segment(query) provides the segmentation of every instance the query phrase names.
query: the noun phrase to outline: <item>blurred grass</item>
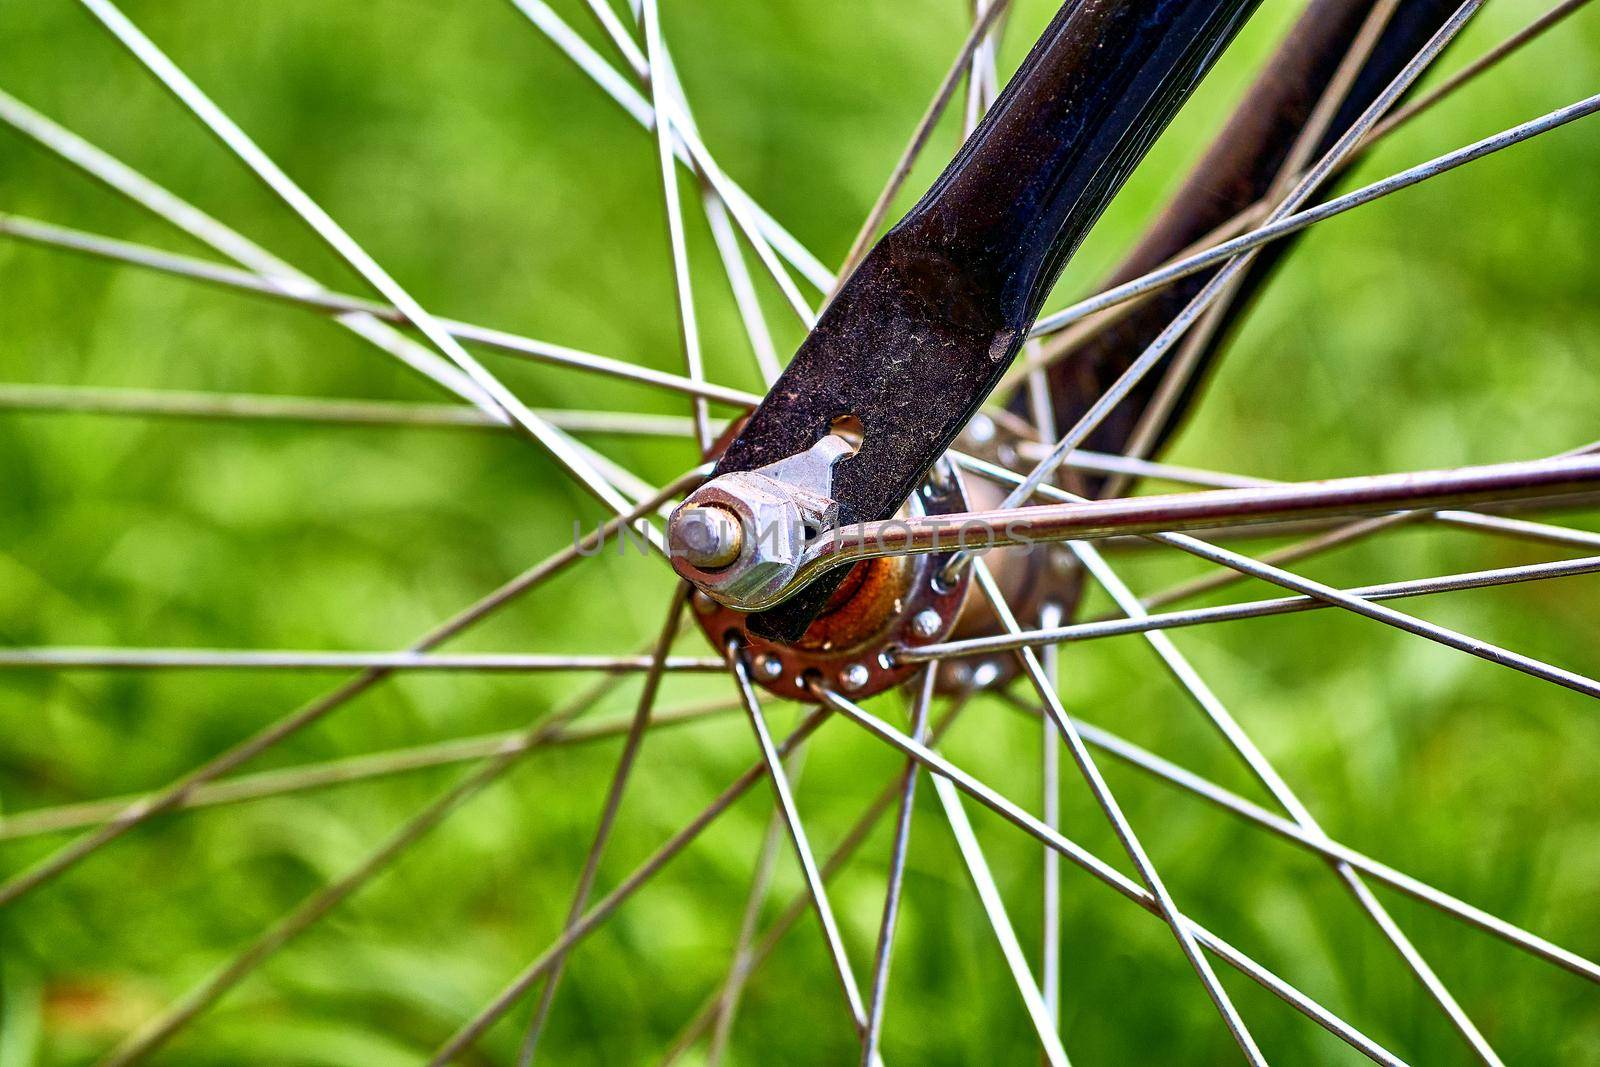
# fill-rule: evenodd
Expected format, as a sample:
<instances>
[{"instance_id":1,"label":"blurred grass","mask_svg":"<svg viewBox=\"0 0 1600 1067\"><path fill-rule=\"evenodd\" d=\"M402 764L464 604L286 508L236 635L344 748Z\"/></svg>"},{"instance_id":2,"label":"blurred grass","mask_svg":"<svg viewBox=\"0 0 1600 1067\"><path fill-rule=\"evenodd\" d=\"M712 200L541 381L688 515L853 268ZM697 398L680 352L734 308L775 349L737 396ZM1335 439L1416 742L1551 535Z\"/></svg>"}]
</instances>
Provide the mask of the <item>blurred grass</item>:
<instances>
[{"instance_id":1,"label":"blurred grass","mask_svg":"<svg viewBox=\"0 0 1600 1067\"><path fill-rule=\"evenodd\" d=\"M8 643L357 649L396 647L557 547L599 513L536 451L494 435L7 414L0 421L0 639ZM136 2L126 10L430 309L673 370L678 358L653 143L505 4ZM1592 239L1600 139L1582 123L1321 227L1304 241L1237 341L1173 457L1262 476L1303 478L1540 456L1595 438L1600 320ZM1326 611L1177 636L1334 836L1590 956L1600 904L1600 725L1582 697ZM467 807L193 1026L162 1063L376 1064L416 1062L557 932L616 750L613 743L542 752ZM0 915L0 1064L86 1063L359 856L463 772L445 769L156 820ZM827 262L838 261L964 31L961 4L668 3L665 28L706 139L728 171ZM7 381L435 400L403 370L319 317L126 269L0 242L0 373ZM1107 772L1181 902L1198 917L1414 1063L1463 1062L1462 1044L1317 862L1113 766ZM13 673L0 677L0 803L7 812L154 788L332 685L330 676L207 674ZM724 971L770 803L757 791L576 954L545 1046L552 1064L650 1062ZM358 284L70 2L0 5L0 85L331 284ZM1030 1063L1028 1028L936 810L925 803L915 831L885 1047L896 1061ZM1162 927L1070 871L1065 880L1065 1030L1078 1062L1234 1062L1225 1034ZM1386 892L1384 899L1509 1063L1600 1063L1600 1000L1580 981ZM387 683L258 761L284 767L523 725L579 690L577 678L411 677ZM1376 151L1360 170L1372 178L1578 98L1600 84L1600 20L1586 12ZM457 644L463 649L626 652L654 634L667 587L659 568L606 557L584 564ZM1083 715L1259 797L1138 641L1068 648L1065 693ZM1201 149L1297 6L1269 2L1141 168L1063 278L1060 300L1093 285ZM662 732L648 743L599 882L610 887L753 757L746 726L734 718ZM853 1042L809 921L750 988L734 1039L740 1063L849 1063ZM1416 601L1408 610L1574 668L1593 671L1600 580L1589 578ZM193 253L180 236L14 136L0 134L0 209ZM1554 557L1548 548L1417 528L1306 565L1316 578L1354 584ZM897 762L843 725L819 734L799 791L819 848L834 842ZM954 758L1034 806L1037 726L983 702L949 740ZM601 379L489 357L520 394L541 405L681 412L680 400ZM1347 1062L1347 1049L1233 975L1225 979L1275 1062ZM1036 848L976 808L973 815L1026 943L1038 925ZM879 833L834 893L858 967L871 953L887 841ZM760 385L722 284L698 290L711 376L746 389ZM1447 61L1456 66L1532 17L1540 3L1493 0ZM597 437L602 451L656 481L689 465L686 447ZM1117 846L1076 784L1065 798L1069 832L1113 863ZM1130 554L1126 574L1142 590L1193 573L1190 560ZM1051 5L1022 3L1003 57L1013 67ZM0 847L8 873L63 844L60 834ZM522 1013L483 1044L484 1063L513 1060ZM906 195L922 190L957 140L946 123ZM784 351L801 336L774 293L762 290ZM714 247L692 212L691 257L714 280ZM703 680L668 685L668 707L722 688ZM558 0L559 11L603 50L577 2ZM799 888L785 856L775 901ZM632 685L604 703L625 714Z\"/></svg>"}]
</instances>

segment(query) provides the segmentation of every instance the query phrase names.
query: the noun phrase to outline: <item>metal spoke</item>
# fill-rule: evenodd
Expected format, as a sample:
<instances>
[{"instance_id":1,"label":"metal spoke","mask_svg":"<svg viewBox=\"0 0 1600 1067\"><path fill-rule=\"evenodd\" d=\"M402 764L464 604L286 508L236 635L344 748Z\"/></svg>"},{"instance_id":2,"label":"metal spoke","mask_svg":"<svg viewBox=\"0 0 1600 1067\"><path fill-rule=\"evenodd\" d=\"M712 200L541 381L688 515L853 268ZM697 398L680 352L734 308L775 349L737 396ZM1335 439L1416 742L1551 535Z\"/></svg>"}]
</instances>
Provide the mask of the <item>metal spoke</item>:
<instances>
[{"instance_id":1,"label":"metal spoke","mask_svg":"<svg viewBox=\"0 0 1600 1067\"><path fill-rule=\"evenodd\" d=\"M675 127L673 154L693 172L710 183L746 233L752 246L803 321L810 310L773 254L781 255L816 288L824 293L832 288L833 275L789 233L758 206L736 183L723 174L680 111L673 113L676 102L668 100L668 122ZM597 53L541 0L510 0L515 7L647 131L654 130L656 115L654 105ZM634 67L642 85L648 71ZM620 48L627 35L621 32L614 37ZM671 74L669 60L666 73Z\"/></svg>"},{"instance_id":2,"label":"metal spoke","mask_svg":"<svg viewBox=\"0 0 1600 1067\"><path fill-rule=\"evenodd\" d=\"M626 734L632 716L563 727L551 734L528 739L519 731L496 733L374 753L282 769L228 777L198 788L171 810L193 810L339 786L411 772L483 760L506 752L589 743ZM134 794L83 802L14 811L0 817L0 842L100 825L139 799ZM654 713L650 726L652 730L693 723L734 710L739 705L726 701L710 701Z\"/></svg>"},{"instance_id":3,"label":"metal spoke","mask_svg":"<svg viewBox=\"0 0 1600 1067\"><path fill-rule=\"evenodd\" d=\"M830 292L830 300L865 255L868 247L886 218L897 195L930 137L934 127L952 98L979 45L1009 5L1009 0L995 0L977 20L937 88L933 97L853 242Z\"/></svg>"},{"instance_id":4,"label":"metal spoke","mask_svg":"<svg viewBox=\"0 0 1600 1067\"><path fill-rule=\"evenodd\" d=\"M893 657L899 662L918 662L995 653L1026 646L1048 648L1065 643L1329 608L1336 605L1314 596L1301 595L1171 612L1101 619L1078 623L946 642L896 650ZM1493 587L1600 572L1600 555L1540 563L1459 573L1340 590L1343 594L1366 600L1384 600Z\"/></svg>"},{"instance_id":5,"label":"metal spoke","mask_svg":"<svg viewBox=\"0 0 1600 1067\"><path fill-rule=\"evenodd\" d=\"M631 775L653 715L661 681L665 674L669 650L680 626L689 586L679 583L672 596L633 717L603 802L595 833L587 854L563 931L567 933L582 914L592 891L601 858L608 843ZM518 1067L528 1067L534 1060L539 1039L550 1012L567 957L564 953L553 962L518 1056Z\"/></svg>"},{"instance_id":6,"label":"metal spoke","mask_svg":"<svg viewBox=\"0 0 1600 1067\"><path fill-rule=\"evenodd\" d=\"M1066 464L1127 477L1147 476L1193 485L1220 488L1255 488L1291 484L1276 480L1207 471L1191 467L1181 467L1129 457L1096 454L1086 458L1079 452L1074 452ZM1438 510L1405 517L1438 522L1446 525L1565 545L1600 548L1600 534L1558 526L1505 518L1474 511ZM1017 450L1024 456L1042 455L1042 447L1025 443ZM1582 455L1590 450L1586 447L1553 458ZM1399 523L1401 515L1385 517ZM1116 492L1107 491L1102 497L1116 496Z\"/></svg>"},{"instance_id":7,"label":"metal spoke","mask_svg":"<svg viewBox=\"0 0 1600 1067\"><path fill-rule=\"evenodd\" d=\"M206 261L0 212L0 234L43 246L65 249L290 302L327 313L358 311L386 321L405 322L403 314L391 305L339 293L296 293L277 288L265 277ZM437 320L443 328L462 341L479 344L512 356L606 375L740 407L751 407L761 399L757 395L708 383L697 384L684 377L495 329L445 319Z\"/></svg>"},{"instance_id":8,"label":"metal spoke","mask_svg":"<svg viewBox=\"0 0 1600 1067\"><path fill-rule=\"evenodd\" d=\"M280 395L0 383L0 410L27 413L71 413L184 418L230 421L294 422L339 425L507 430L506 424L479 409L463 405L356 399L339 399ZM693 435L693 425L686 417L642 413L540 408L535 413L562 431L606 435L684 438Z\"/></svg>"},{"instance_id":9,"label":"metal spoke","mask_svg":"<svg viewBox=\"0 0 1600 1067\"><path fill-rule=\"evenodd\" d=\"M731 216L800 322L808 330L816 324L816 314L783 265L750 209L739 196L737 188L715 162L702 142L685 93L672 62L670 50L662 43L659 50L664 89L670 90L670 97L663 101L659 113L666 116L666 124L675 144L681 140L690 153L691 171L697 179L708 207L714 204L718 212ZM736 267L723 255L725 271L743 271L742 259ZM653 89L653 83L646 77L640 80L641 86ZM748 311L741 307L741 316L747 318L748 329ZM730 282L737 283L730 274ZM642 6L639 15L642 23Z\"/></svg>"},{"instance_id":10,"label":"metal spoke","mask_svg":"<svg viewBox=\"0 0 1600 1067\"><path fill-rule=\"evenodd\" d=\"M864 1034L867 1023L864 1003L845 950L842 937L802 821L799 815L779 754L770 734L741 648L736 641L730 641L727 652L736 684L757 739L771 784L799 864L853 1023L859 1034Z\"/></svg>"},{"instance_id":11,"label":"metal spoke","mask_svg":"<svg viewBox=\"0 0 1600 1067\"><path fill-rule=\"evenodd\" d=\"M1445 99L1588 3L1590 0L1564 0L1462 69L1416 99L1396 108L1365 136L1345 165L1352 163L1401 125ZM1042 353L1029 353L1025 363L1009 372L1000 386L1002 390L1016 383L1028 371L1040 369L1075 350L1080 342L1104 326L1109 326L1122 311L1132 306L1128 304L1113 311L1109 309L1080 320L1073 328L1055 338L1051 346ZM1162 267L1205 250L1214 244L1258 224L1272 206L1271 197L1264 197L1214 229Z\"/></svg>"},{"instance_id":12,"label":"metal spoke","mask_svg":"<svg viewBox=\"0 0 1600 1067\"><path fill-rule=\"evenodd\" d=\"M1281 215L1261 226L1187 256L1044 317L1034 326L1034 336L1046 335L1089 316L1147 294L1196 273L1348 211L1413 186L1553 130L1600 110L1600 96L1591 96L1507 129L1304 210Z\"/></svg>"},{"instance_id":13,"label":"metal spoke","mask_svg":"<svg viewBox=\"0 0 1600 1067\"><path fill-rule=\"evenodd\" d=\"M837 711L881 740L918 761L935 774L949 778L958 788L1014 825L1061 853L1064 857L1157 918L1163 918L1162 907L1153 893L1050 828L1020 807L930 749L918 743L836 693L822 689L821 694L827 708ZM1402 1061L1355 1028L1187 916L1180 916L1179 923L1206 949L1374 1061L1398 1066Z\"/></svg>"},{"instance_id":14,"label":"metal spoke","mask_svg":"<svg viewBox=\"0 0 1600 1067\"><path fill-rule=\"evenodd\" d=\"M514 978L493 1000L442 1044L428 1063L433 1067L448 1063L473 1044L479 1036L503 1016L550 967L556 958L594 930L697 838L710 825L766 775L765 763L759 759L740 775L692 821L666 841L613 890L589 908L582 918ZM829 717L826 709L815 708L776 749L781 759L813 733Z\"/></svg>"},{"instance_id":15,"label":"metal spoke","mask_svg":"<svg viewBox=\"0 0 1600 1067\"><path fill-rule=\"evenodd\" d=\"M885 888L885 899L875 947L868 1005L868 1020L862 1039L861 1066L869 1067L878 1054L892 957L894 936L903 892L906 861L917 781L917 764L908 759L898 784L898 803ZM939 664L932 662L924 671L919 681L910 716L912 736L922 744L928 741L928 714L933 698Z\"/></svg>"},{"instance_id":16,"label":"metal spoke","mask_svg":"<svg viewBox=\"0 0 1600 1067\"><path fill-rule=\"evenodd\" d=\"M1592 697L1600 697L1600 681L1411 616L1369 600L1347 594L1333 587L1313 581L1186 535L1157 535L1164 542L1209 560L1294 591L1312 596L1379 622Z\"/></svg>"},{"instance_id":17,"label":"metal spoke","mask_svg":"<svg viewBox=\"0 0 1600 1067\"><path fill-rule=\"evenodd\" d=\"M222 776L322 718L391 675L391 670L372 667L273 723L165 787L139 798L98 829L74 840L0 884L0 908L7 905L70 868L155 815L182 805L197 789ZM607 521L579 542L555 553L429 631L410 647L412 652L426 652L488 617L611 538L624 526L674 498L704 479L705 468L697 468L626 514Z\"/></svg>"},{"instance_id":18,"label":"metal spoke","mask_svg":"<svg viewBox=\"0 0 1600 1067\"><path fill-rule=\"evenodd\" d=\"M585 7L605 33L634 74L636 80L642 85L648 82L650 65L644 52L630 34L607 0L585 0ZM643 3L639 0L635 12L639 22L643 21Z\"/></svg>"},{"instance_id":19,"label":"metal spoke","mask_svg":"<svg viewBox=\"0 0 1600 1067\"><path fill-rule=\"evenodd\" d=\"M781 808L775 802L757 857L754 877L741 922L733 959L716 1004L716 1012L707 1057L708 1067L718 1067L724 1059L743 992L756 963L757 948L755 944L762 910L766 902L785 830ZM807 749L799 747L784 762L791 784L797 783ZM828 871L826 862L821 870L826 880Z\"/></svg>"},{"instance_id":20,"label":"metal spoke","mask_svg":"<svg viewBox=\"0 0 1600 1067\"><path fill-rule=\"evenodd\" d=\"M1353 521L1308 539L1270 552L1262 557L1263 562L1274 564L1289 563L1315 555L1412 521L1420 521L1429 512L1406 512ZM1143 599L1146 608L1161 606L1214 590L1244 579L1246 575L1236 571L1225 571L1184 582ZM1558 455L1563 456L1586 455L1600 451L1600 442L1594 442ZM1540 531L1543 539L1555 540L1563 528L1542 525ZM1588 536L1586 532L1572 531L1582 536ZM1460 513L1465 516L1475 513Z\"/></svg>"},{"instance_id":21,"label":"metal spoke","mask_svg":"<svg viewBox=\"0 0 1600 1067\"><path fill-rule=\"evenodd\" d=\"M251 272L15 215L0 212L0 235L39 245L73 251L266 297L331 314L360 312L388 322L405 323L405 315L396 306L340 293L295 292L281 288L269 278ZM709 383L697 384L682 376L498 330L445 318L434 320L458 340L481 345L515 357L604 375L685 394L698 396L742 408L754 406L761 398L753 394Z\"/></svg>"},{"instance_id":22,"label":"metal spoke","mask_svg":"<svg viewBox=\"0 0 1600 1067\"><path fill-rule=\"evenodd\" d=\"M1426 621L1322 583L1316 582L1272 565L1188 535L1173 533L1151 533L1140 535L1151 541L1173 547L1208 561L1331 604L1413 634L1590 696L1600 696L1600 681ZM1035 488L1037 495L1064 502L1087 503L1086 498L1046 485ZM1003 469L984 464L986 474L1008 482L1021 483L1021 478Z\"/></svg>"},{"instance_id":23,"label":"metal spoke","mask_svg":"<svg viewBox=\"0 0 1600 1067\"><path fill-rule=\"evenodd\" d=\"M251 271L270 279L286 291L302 293L327 293L320 283L139 172L0 89L0 120L121 194ZM412 367L448 391L463 398L497 422L509 422L494 403L468 376L437 354L365 312L347 312L336 317L342 325Z\"/></svg>"},{"instance_id":24,"label":"metal spoke","mask_svg":"<svg viewBox=\"0 0 1600 1067\"><path fill-rule=\"evenodd\" d=\"M390 302L445 356L470 377L515 424L604 505L620 515L631 510L627 501L586 459L487 370L394 279L185 74L109 0L79 0L191 113L291 208L320 238ZM644 523L637 529L663 555L666 545L658 531Z\"/></svg>"},{"instance_id":25,"label":"metal spoke","mask_svg":"<svg viewBox=\"0 0 1600 1067\"><path fill-rule=\"evenodd\" d=\"M1397 108L1371 131L1364 147L1368 147L1457 91L1472 80L1531 42L1575 12L1588 4L1591 0L1563 0L1459 70L1442 80L1436 86Z\"/></svg>"},{"instance_id":26,"label":"metal spoke","mask_svg":"<svg viewBox=\"0 0 1600 1067\"><path fill-rule=\"evenodd\" d=\"M1247 251L1229 260L1217 270L1198 293L1060 439L1001 506L1011 508L1022 501L1057 468L1064 457L1084 441L1154 367L1254 259L1255 251ZM1266 217L1269 225L1294 212L1354 149L1360 139L1405 92L1482 5L1485 0L1466 0L1352 125Z\"/></svg>"},{"instance_id":27,"label":"metal spoke","mask_svg":"<svg viewBox=\"0 0 1600 1067\"><path fill-rule=\"evenodd\" d=\"M935 775L932 782L960 851L1019 992L1040 1040L1047 1062L1054 1067L1063 1067L1068 1061L1054 1022L1032 975L986 860L961 803L959 793L949 779Z\"/></svg>"},{"instance_id":28,"label":"metal spoke","mask_svg":"<svg viewBox=\"0 0 1600 1067\"><path fill-rule=\"evenodd\" d=\"M1313 815L1165 632L1151 631L1143 635L1165 667L1257 779L1295 823L1311 835L1326 837ZM1362 879L1349 865L1335 862L1334 871L1359 904L1482 1062L1499 1066L1502 1061L1447 987ZM1079 560L1119 607L1133 619L1147 615L1137 597L1106 564L1094 547L1077 541L1070 546Z\"/></svg>"},{"instance_id":29,"label":"metal spoke","mask_svg":"<svg viewBox=\"0 0 1600 1067\"><path fill-rule=\"evenodd\" d=\"M1322 143L1399 7L1399 0L1380 0L1371 7L1331 78L1321 87L1314 106L1265 191L1264 199L1274 204L1290 193L1302 169L1310 163L1318 145ZM1195 326L1191 328L1139 415L1123 450L1132 456L1146 456L1153 450L1164 426L1168 426L1197 369L1230 316L1247 279L1242 273L1221 290ZM1113 477L1097 495L1105 497L1123 496L1124 479Z\"/></svg>"},{"instance_id":30,"label":"metal spoke","mask_svg":"<svg viewBox=\"0 0 1600 1067\"><path fill-rule=\"evenodd\" d=\"M1060 854L1046 847L1043 855L1041 941L1041 990L1049 1018L1059 1033L1061 988L1061 933ZM1045 825L1057 832L1061 830L1060 778L1060 746L1056 743L1052 724L1046 720L1041 723L1043 731L1041 750L1041 812ZM1042 664L1047 679L1053 691L1060 693L1060 644L1046 646L1042 656ZM1058 605L1051 603L1042 608L1040 616L1041 627L1048 628L1059 625L1064 614Z\"/></svg>"},{"instance_id":31,"label":"metal spoke","mask_svg":"<svg viewBox=\"0 0 1600 1067\"><path fill-rule=\"evenodd\" d=\"M748 237L755 229L755 222L750 218L751 206L713 160L698 136L692 123L683 120L683 110L674 99L663 99L663 108L680 141L686 145L695 163L695 171L721 199ZM816 324L816 314L777 259L768 241L751 239L751 246L776 283L801 324L808 330Z\"/></svg>"},{"instance_id":32,"label":"metal spoke","mask_svg":"<svg viewBox=\"0 0 1600 1067\"><path fill-rule=\"evenodd\" d=\"M1182 915L1086 747L1069 720L1034 651L1026 648L1017 650L1018 659L1038 693L1069 752L1121 845L1171 930L1247 1062L1265 1065L1264 1057L1196 941L1192 927ZM974 578L1004 631L1015 633L1021 629L992 574L982 560L973 560Z\"/></svg>"},{"instance_id":33,"label":"metal spoke","mask_svg":"<svg viewBox=\"0 0 1600 1067\"><path fill-rule=\"evenodd\" d=\"M681 199L672 147L673 125L664 106L666 79L657 77L651 80L652 101L657 113L656 138L672 260L680 339L687 375L692 381L703 382L705 377L690 274ZM662 42L657 0L644 0L642 11L647 51L652 67L664 70ZM691 410L696 430L696 438L703 458L710 452L712 440L708 411L703 397L697 396L691 400ZM559 962L552 974L559 975Z\"/></svg>"},{"instance_id":34,"label":"metal spoke","mask_svg":"<svg viewBox=\"0 0 1600 1067\"><path fill-rule=\"evenodd\" d=\"M848 829L822 863L820 872L825 882L833 878L855 855L891 809L902 792L902 779L897 776L868 805L856 822ZM767 929L751 951L747 974L741 977L741 982L768 960L784 937L812 911L808 892L803 889L794 895L788 905ZM730 990L731 977L709 995L671 1044L659 1067L675 1064L715 1022L722 1002ZM956 696L947 709L932 726L927 743L935 746L956 722L971 695L969 690Z\"/></svg>"},{"instance_id":35,"label":"metal spoke","mask_svg":"<svg viewBox=\"0 0 1600 1067\"><path fill-rule=\"evenodd\" d=\"M425 654L410 651L388 652L321 652L202 649L165 649L43 647L35 648L0 648L0 669L38 668L55 671L79 669L225 669L311 671L379 670L387 672L435 671L524 673L558 671L591 671L618 673L649 671L654 663L650 656L555 655L479 653ZM672 656L663 663L666 671L714 673L725 669L725 663L714 657Z\"/></svg>"},{"instance_id":36,"label":"metal spoke","mask_svg":"<svg viewBox=\"0 0 1600 1067\"><path fill-rule=\"evenodd\" d=\"M1331 861L1346 863L1365 875L1585 979L1600 984L1600 964L1467 903L1435 887L1322 834L1315 834L1210 780L1087 721L1073 719L1087 743L1158 779L1188 792ZM1032 716L1042 716L1040 709L1008 693L1000 693L1010 704Z\"/></svg>"},{"instance_id":37,"label":"metal spoke","mask_svg":"<svg viewBox=\"0 0 1600 1067\"><path fill-rule=\"evenodd\" d=\"M713 189L706 185L702 190L702 204L707 221L717 247L730 288L763 383L770 386L781 373L782 367L769 329L725 206Z\"/></svg>"},{"instance_id":38,"label":"metal spoke","mask_svg":"<svg viewBox=\"0 0 1600 1067\"><path fill-rule=\"evenodd\" d=\"M283 946L310 927L381 872L469 798L497 780L527 752L554 737L557 732L588 709L618 683L607 678L540 723L529 726L521 735L522 744L506 749L479 766L420 810L347 874L323 887L255 938L221 968L128 1037L103 1061L111 1067L134 1063L168 1041ZM674 612L668 643L678 618Z\"/></svg>"}]
</instances>

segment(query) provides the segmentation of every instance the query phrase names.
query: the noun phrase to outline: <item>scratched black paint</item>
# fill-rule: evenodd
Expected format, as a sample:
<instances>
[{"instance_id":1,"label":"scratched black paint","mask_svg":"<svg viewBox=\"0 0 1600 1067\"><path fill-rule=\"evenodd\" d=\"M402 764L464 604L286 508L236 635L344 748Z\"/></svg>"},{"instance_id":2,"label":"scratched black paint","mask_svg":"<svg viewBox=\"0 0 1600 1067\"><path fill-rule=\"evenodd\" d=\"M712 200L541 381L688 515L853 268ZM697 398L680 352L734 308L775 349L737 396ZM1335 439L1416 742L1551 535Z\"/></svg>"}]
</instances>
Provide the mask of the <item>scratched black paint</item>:
<instances>
[{"instance_id":1,"label":"scratched black paint","mask_svg":"<svg viewBox=\"0 0 1600 1067\"><path fill-rule=\"evenodd\" d=\"M827 432L831 419L853 413L866 427L862 449L837 467L834 488L844 524L892 517L990 391L1015 354L1056 276L1130 172L1254 7L1257 0L1070 0L1059 11L990 112L925 196L874 248L844 285L792 362L719 462L717 474L754 468L803 451ZM841 577L835 573L751 621L752 630L792 641L816 615Z\"/></svg>"}]
</instances>

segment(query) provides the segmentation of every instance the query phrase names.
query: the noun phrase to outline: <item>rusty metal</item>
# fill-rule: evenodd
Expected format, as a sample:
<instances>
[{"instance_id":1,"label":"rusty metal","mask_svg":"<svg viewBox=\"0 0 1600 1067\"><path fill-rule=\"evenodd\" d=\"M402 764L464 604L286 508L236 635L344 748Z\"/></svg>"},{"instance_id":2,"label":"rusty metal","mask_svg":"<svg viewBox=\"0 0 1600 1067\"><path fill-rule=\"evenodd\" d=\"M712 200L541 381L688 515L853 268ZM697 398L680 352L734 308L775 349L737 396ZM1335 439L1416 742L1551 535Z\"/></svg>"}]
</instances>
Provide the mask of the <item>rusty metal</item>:
<instances>
[{"instance_id":1,"label":"rusty metal","mask_svg":"<svg viewBox=\"0 0 1600 1067\"><path fill-rule=\"evenodd\" d=\"M696 619L714 647L724 647L731 636L749 650L753 680L769 691L787 699L805 699L815 681L862 699L905 682L920 671L921 665L890 659L887 649L937 643L955 636L970 582L969 571L948 582L940 575L951 553L880 557L848 567L821 611L796 641L774 640L751 630L749 614L724 605L697 590L694 603ZM953 476L931 480L917 495L918 510L934 516L959 513L969 507L960 478Z\"/></svg>"}]
</instances>

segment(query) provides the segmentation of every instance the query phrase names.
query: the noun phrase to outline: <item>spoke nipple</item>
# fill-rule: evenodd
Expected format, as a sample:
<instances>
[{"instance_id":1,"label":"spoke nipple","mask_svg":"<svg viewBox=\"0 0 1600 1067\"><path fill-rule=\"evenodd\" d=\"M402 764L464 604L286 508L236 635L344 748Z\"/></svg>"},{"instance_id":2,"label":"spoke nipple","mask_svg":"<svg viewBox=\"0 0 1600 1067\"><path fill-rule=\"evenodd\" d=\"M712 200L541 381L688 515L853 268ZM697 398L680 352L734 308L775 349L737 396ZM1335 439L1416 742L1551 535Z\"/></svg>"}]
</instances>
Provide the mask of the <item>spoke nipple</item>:
<instances>
[{"instance_id":1,"label":"spoke nipple","mask_svg":"<svg viewBox=\"0 0 1600 1067\"><path fill-rule=\"evenodd\" d=\"M927 608L917 613L911 623L911 631L917 637L926 640L930 639L937 635L943 625L943 620L939 612L931 608Z\"/></svg>"},{"instance_id":2,"label":"spoke nipple","mask_svg":"<svg viewBox=\"0 0 1600 1067\"><path fill-rule=\"evenodd\" d=\"M764 653L757 658L754 665L756 674L765 681L774 681L782 676L784 669L782 661L776 656L770 653Z\"/></svg>"},{"instance_id":3,"label":"spoke nipple","mask_svg":"<svg viewBox=\"0 0 1600 1067\"><path fill-rule=\"evenodd\" d=\"M727 567L738 559L743 548L743 530L738 517L726 508L708 504L692 504L675 511L669 523L669 544L672 555L680 557L699 570L717 570Z\"/></svg>"},{"instance_id":4,"label":"spoke nipple","mask_svg":"<svg viewBox=\"0 0 1600 1067\"><path fill-rule=\"evenodd\" d=\"M851 692L859 691L867 685L870 680L870 673L867 667L862 664L857 663L850 665L841 671L839 677L842 688Z\"/></svg>"}]
</instances>

